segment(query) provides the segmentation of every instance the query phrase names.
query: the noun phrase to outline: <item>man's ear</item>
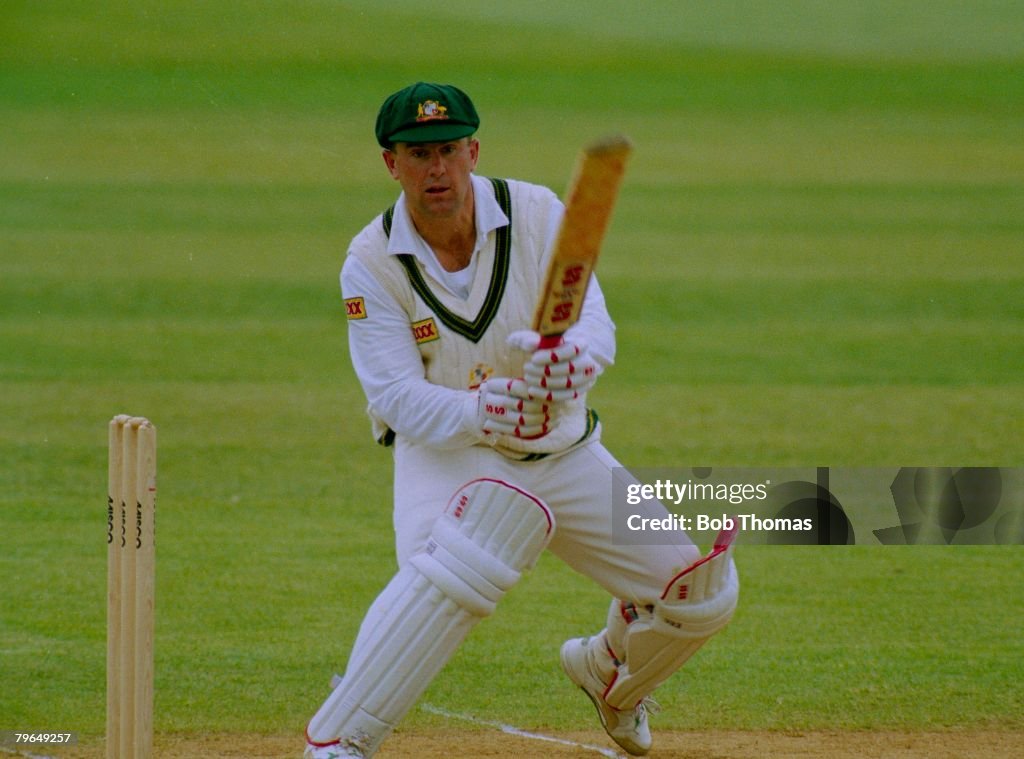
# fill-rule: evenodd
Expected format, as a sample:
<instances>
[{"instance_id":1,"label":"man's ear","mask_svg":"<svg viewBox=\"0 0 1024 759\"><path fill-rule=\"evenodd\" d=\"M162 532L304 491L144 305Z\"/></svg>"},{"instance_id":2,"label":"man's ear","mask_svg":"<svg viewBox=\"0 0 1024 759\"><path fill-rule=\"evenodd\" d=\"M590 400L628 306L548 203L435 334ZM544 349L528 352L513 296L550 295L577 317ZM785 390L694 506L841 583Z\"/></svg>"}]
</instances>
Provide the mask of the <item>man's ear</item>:
<instances>
[{"instance_id":1,"label":"man's ear","mask_svg":"<svg viewBox=\"0 0 1024 759\"><path fill-rule=\"evenodd\" d=\"M394 179L398 180L398 173L396 165L396 157L394 151L387 149L382 149L382 157L385 163L389 173Z\"/></svg>"}]
</instances>

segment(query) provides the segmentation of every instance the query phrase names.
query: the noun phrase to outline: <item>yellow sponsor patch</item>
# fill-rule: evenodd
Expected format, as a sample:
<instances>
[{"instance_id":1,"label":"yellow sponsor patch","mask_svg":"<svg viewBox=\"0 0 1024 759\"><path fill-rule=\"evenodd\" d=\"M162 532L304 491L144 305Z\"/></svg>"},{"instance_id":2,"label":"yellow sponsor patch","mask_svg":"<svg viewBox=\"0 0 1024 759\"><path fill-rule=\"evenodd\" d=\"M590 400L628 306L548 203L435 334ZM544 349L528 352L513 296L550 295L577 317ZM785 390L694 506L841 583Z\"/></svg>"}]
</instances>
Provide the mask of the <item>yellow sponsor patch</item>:
<instances>
[{"instance_id":1,"label":"yellow sponsor patch","mask_svg":"<svg viewBox=\"0 0 1024 759\"><path fill-rule=\"evenodd\" d=\"M345 299L347 320L365 319L367 316L364 299L363 297L355 297Z\"/></svg>"},{"instance_id":2,"label":"yellow sponsor patch","mask_svg":"<svg viewBox=\"0 0 1024 759\"><path fill-rule=\"evenodd\" d=\"M417 344L422 344L439 339L440 336L434 319L431 317L420 321L412 323L411 328Z\"/></svg>"}]
</instances>

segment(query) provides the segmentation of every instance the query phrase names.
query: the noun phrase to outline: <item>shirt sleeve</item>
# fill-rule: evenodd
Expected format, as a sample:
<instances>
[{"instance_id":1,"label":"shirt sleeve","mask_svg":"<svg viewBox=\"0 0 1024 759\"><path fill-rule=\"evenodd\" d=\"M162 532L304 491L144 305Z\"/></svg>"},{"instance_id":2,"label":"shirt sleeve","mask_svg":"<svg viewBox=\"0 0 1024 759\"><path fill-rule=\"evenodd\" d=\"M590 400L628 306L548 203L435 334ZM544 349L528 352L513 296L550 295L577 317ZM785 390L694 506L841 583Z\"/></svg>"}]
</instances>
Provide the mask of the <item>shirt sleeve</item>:
<instances>
[{"instance_id":1,"label":"shirt sleeve","mask_svg":"<svg viewBox=\"0 0 1024 759\"><path fill-rule=\"evenodd\" d=\"M596 277L592 275L579 320L566 331L564 339L584 344L588 349L591 356L598 365L600 371L613 364L616 350L615 333L615 325L608 312L602 290Z\"/></svg>"},{"instance_id":2,"label":"shirt sleeve","mask_svg":"<svg viewBox=\"0 0 1024 759\"><path fill-rule=\"evenodd\" d=\"M369 403L370 412L396 433L421 443L440 448L461 448L476 444L480 438L468 420L475 419L477 399L474 393L440 386L427 381L423 364L405 312L356 257L350 255L346 259L341 272L341 289L344 298L362 298L365 318L348 320L349 348L352 364Z\"/></svg>"}]
</instances>

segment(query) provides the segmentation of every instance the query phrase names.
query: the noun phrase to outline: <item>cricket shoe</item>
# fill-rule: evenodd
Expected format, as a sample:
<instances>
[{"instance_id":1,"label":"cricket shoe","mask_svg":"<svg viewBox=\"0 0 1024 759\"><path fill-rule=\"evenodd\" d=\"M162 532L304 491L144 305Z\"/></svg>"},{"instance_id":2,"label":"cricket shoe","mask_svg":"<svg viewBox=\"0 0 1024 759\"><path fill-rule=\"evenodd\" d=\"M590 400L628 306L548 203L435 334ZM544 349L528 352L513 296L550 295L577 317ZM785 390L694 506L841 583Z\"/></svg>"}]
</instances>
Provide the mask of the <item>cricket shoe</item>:
<instances>
[{"instance_id":1,"label":"cricket shoe","mask_svg":"<svg viewBox=\"0 0 1024 759\"><path fill-rule=\"evenodd\" d=\"M648 723L648 707L654 707L654 702L646 698L633 709L617 710L606 702L603 695L607 687L593 671L588 661L587 638L574 638L565 642L561 648L560 656L563 669L571 681L588 696L596 708L603 727L609 736L621 747L632 755L641 756L648 753L653 743Z\"/></svg>"}]
</instances>

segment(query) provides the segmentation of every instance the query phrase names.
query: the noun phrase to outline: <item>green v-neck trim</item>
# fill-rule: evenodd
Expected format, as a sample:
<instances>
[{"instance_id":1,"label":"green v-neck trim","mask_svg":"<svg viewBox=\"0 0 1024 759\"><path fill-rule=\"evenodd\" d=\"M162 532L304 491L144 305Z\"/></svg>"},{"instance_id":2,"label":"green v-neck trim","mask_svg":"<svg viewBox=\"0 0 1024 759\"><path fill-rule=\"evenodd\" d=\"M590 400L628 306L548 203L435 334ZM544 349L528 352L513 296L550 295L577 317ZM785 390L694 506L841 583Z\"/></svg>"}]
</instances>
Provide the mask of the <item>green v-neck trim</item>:
<instances>
[{"instance_id":1,"label":"green v-neck trim","mask_svg":"<svg viewBox=\"0 0 1024 759\"><path fill-rule=\"evenodd\" d=\"M397 254L398 259L405 269L414 290L445 326L475 343L481 339L497 314L507 284L511 255L511 200L508 185L505 180L490 178L497 200L510 224L496 229L495 258L486 296L476 317L471 321L452 312L437 298L423 277L412 254ZM383 213L382 224L386 236L390 236L395 210L393 205Z\"/></svg>"}]
</instances>

